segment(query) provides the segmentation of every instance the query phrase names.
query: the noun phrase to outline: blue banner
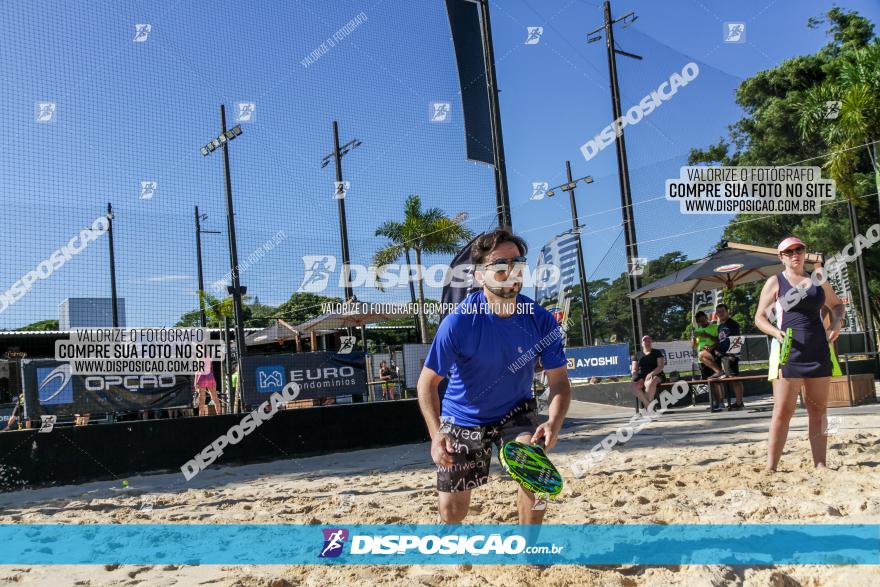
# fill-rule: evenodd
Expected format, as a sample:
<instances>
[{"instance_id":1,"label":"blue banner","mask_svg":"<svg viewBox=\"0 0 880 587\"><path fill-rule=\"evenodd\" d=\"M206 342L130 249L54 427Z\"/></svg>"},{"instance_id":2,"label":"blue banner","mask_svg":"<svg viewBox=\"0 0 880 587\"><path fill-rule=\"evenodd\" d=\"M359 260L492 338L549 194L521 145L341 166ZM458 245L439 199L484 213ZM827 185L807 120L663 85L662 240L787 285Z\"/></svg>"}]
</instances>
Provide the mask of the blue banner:
<instances>
[{"instance_id":1,"label":"blue banner","mask_svg":"<svg viewBox=\"0 0 880 587\"><path fill-rule=\"evenodd\" d=\"M630 375L631 371L631 362L629 352L629 346L625 343L610 345L566 348L568 376L572 378L607 377Z\"/></svg>"},{"instance_id":2,"label":"blue banner","mask_svg":"<svg viewBox=\"0 0 880 587\"><path fill-rule=\"evenodd\" d=\"M297 399L311 399L352 394L367 394L367 378L364 352L355 351L348 353L321 352L248 355L244 357L243 368L246 375L246 384L243 391L244 405L258 406L274 392L280 392L288 382L296 382L301 388Z\"/></svg>"},{"instance_id":3,"label":"blue banner","mask_svg":"<svg viewBox=\"0 0 880 587\"><path fill-rule=\"evenodd\" d=\"M795 524L701 525L555 525L533 526L505 525L314 525L152 524L94 525L64 524L48 525L0 524L0 565L75 564L461 564L701 565L858 564L880 564L880 525Z\"/></svg>"}]
</instances>

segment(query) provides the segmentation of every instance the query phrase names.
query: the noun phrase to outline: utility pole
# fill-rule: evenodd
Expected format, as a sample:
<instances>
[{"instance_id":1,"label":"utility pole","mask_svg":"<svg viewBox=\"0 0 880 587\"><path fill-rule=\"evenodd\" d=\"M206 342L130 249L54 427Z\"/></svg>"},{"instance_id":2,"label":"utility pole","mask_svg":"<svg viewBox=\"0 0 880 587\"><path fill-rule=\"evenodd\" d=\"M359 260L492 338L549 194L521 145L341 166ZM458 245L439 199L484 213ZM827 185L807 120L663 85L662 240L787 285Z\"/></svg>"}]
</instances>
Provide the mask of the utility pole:
<instances>
[{"instance_id":1,"label":"utility pole","mask_svg":"<svg viewBox=\"0 0 880 587\"><path fill-rule=\"evenodd\" d=\"M323 158L321 168L326 167L331 159L335 162L336 182L335 195L338 205L341 250L342 254L342 273L344 281L344 303L356 301L351 284L350 273L350 255L347 230L347 223L345 205L346 190L344 186L341 164L342 157L354 149L362 145L362 140L354 139L341 146L339 138L338 122L334 120L332 124L333 131L334 151ZM362 339L366 347L365 329L362 328ZM348 337L352 335L352 328L348 327L347 332ZM364 353L368 349L364 348Z\"/></svg>"},{"instance_id":2,"label":"utility pole","mask_svg":"<svg viewBox=\"0 0 880 587\"><path fill-rule=\"evenodd\" d=\"M579 224L575 198L575 188L578 182L589 184L594 182L592 176L587 176L576 179L572 177L570 161L566 160L566 169L567 183L549 189L546 193L546 197L553 197L557 191L563 191L569 193L569 201L572 220L572 231L576 238L576 251L581 290L583 298L581 326L583 343L585 346L592 345L593 341L592 332L592 320L588 286L586 276L580 230L583 227Z\"/></svg>"},{"instance_id":3,"label":"utility pole","mask_svg":"<svg viewBox=\"0 0 880 587\"><path fill-rule=\"evenodd\" d=\"M871 353L876 352L876 339L872 311L870 303L870 292L868 286L867 277L864 260L864 255L858 255L856 259L856 266L859 284L859 295L864 325L866 340L866 350ZM851 236L853 240L861 233L856 209L853 203L849 201L848 208ZM875 357L875 362L880 359L880 357Z\"/></svg>"},{"instance_id":4,"label":"utility pole","mask_svg":"<svg viewBox=\"0 0 880 587\"><path fill-rule=\"evenodd\" d=\"M111 203L107 203L108 230L109 246L109 254L111 285L111 299L112 325L115 329L119 327L118 313L115 260L113 233L113 222L114 216Z\"/></svg>"},{"instance_id":5,"label":"utility pole","mask_svg":"<svg viewBox=\"0 0 880 587\"><path fill-rule=\"evenodd\" d=\"M621 127L615 142L623 217L629 294L639 288L639 277L633 274L633 269L636 265L635 260L638 256L637 240L632 207L632 200L624 133ZM621 113L616 54L620 54L640 61L641 57L615 48L613 25L624 20L624 27L636 20L635 12L631 12L612 21L610 0L604 0L604 24L588 34L588 44L599 40L604 32L606 44L612 102L613 120L621 119ZM631 325L634 351L638 352L640 338L643 331L639 300L630 298L632 318Z\"/></svg>"},{"instance_id":6,"label":"utility pole","mask_svg":"<svg viewBox=\"0 0 880 587\"><path fill-rule=\"evenodd\" d=\"M201 221L207 219L207 214L200 214L198 206L195 206L194 212L196 239L197 265L198 279L199 297L200 327L205 328L207 324L204 298L205 292L203 274L203 265L202 256L201 237L201 233L220 234L220 231L205 230L201 228Z\"/></svg>"},{"instance_id":7,"label":"utility pole","mask_svg":"<svg viewBox=\"0 0 880 587\"><path fill-rule=\"evenodd\" d=\"M408 278L409 286L413 307L417 307L417 300L414 285L411 276L411 259L409 246L405 250L405 255L407 266ZM417 339L420 341L422 340L420 323L418 313L414 317L415 330ZM419 307L418 312L423 311Z\"/></svg>"},{"instance_id":8,"label":"utility pole","mask_svg":"<svg viewBox=\"0 0 880 587\"><path fill-rule=\"evenodd\" d=\"M340 237L342 255L345 302L353 301L354 296L350 278L350 255L347 231L347 223L345 205L345 198L346 194L343 185L343 178L341 164L342 157L339 139L338 122L334 120L332 125L333 129L334 150L333 155L335 164L336 178L336 195L338 206ZM338 194L342 190L342 197Z\"/></svg>"},{"instance_id":9,"label":"utility pole","mask_svg":"<svg viewBox=\"0 0 880 587\"><path fill-rule=\"evenodd\" d=\"M481 18L482 38L492 129L496 193L496 202L499 227L511 227L512 225L503 141L500 115L499 94L497 84L489 8L489 0L479 0Z\"/></svg>"},{"instance_id":10,"label":"utility pole","mask_svg":"<svg viewBox=\"0 0 880 587\"><path fill-rule=\"evenodd\" d=\"M582 240L576 205L574 184L572 176L570 161L566 160L566 170L567 180L572 188L568 190L572 220L573 230L577 235L576 247L578 266L583 303L582 304L582 317L581 321L582 337L584 346L589 346L593 344L591 307L582 246Z\"/></svg>"}]
</instances>

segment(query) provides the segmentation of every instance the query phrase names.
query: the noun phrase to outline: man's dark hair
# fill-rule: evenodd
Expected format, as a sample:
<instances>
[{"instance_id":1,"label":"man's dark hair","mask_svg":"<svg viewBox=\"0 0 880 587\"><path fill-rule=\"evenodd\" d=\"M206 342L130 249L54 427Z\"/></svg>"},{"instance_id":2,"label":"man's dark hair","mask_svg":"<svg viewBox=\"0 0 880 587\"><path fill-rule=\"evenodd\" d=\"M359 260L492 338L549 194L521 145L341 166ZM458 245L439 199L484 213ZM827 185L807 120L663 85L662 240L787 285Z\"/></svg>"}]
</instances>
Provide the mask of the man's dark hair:
<instances>
[{"instance_id":1,"label":"man's dark hair","mask_svg":"<svg viewBox=\"0 0 880 587\"><path fill-rule=\"evenodd\" d=\"M695 320L696 318L705 317L708 319L708 318L707 314L703 311L699 311L695 314Z\"/></svg>"},{"instance_id":2,"label":"man's dark hair","mask_svg":"<svg viewBox=\"0 0 880 587\"><path fill-rule=\"evenodd\" d=\"M470 255L472 264L477 265L484 263L487 255L499 245L506 242L512 242L517 246L521 255L525 256L528 251L528 247L524 239L515 235L507 228L498 228L493 231L481 234L474 242L471 247Z\"/></svg>"},{"instance_id":3,"label":"man's dark hair","mask_svg":"<svg viewBox=\"0 0 880 587\"><path fill-rule=\"evenodd\" d=\"M729 310L728 306L724 303L720 303L716 305L716 310L722 308L729 311Z\"/></svg>"}]
</instances>

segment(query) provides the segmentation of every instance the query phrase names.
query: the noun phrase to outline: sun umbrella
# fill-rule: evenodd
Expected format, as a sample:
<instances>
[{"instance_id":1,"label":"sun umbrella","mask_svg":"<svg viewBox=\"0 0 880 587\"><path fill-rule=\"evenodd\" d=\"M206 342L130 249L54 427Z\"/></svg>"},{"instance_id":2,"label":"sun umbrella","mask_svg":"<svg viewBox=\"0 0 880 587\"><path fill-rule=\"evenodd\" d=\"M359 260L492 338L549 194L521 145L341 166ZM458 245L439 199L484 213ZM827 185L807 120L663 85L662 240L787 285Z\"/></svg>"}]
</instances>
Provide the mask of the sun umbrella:
<instances>
[{"instance_id":1,"label":"sun umbrella","mask_svg":"<svg viewBox=\"0 0 880 587\"><path fill-rule=\"evenodd\" d=\"M698 291L727 288L764 279L780 272L784 269L775 249L735 243L724 243L721 247L702 259L638 289L630 294L630 298L641 299L687 294ZM818 255L810 254L805 261L808 266L814 265L818 260Z\"/></svg>"}]
</instances>

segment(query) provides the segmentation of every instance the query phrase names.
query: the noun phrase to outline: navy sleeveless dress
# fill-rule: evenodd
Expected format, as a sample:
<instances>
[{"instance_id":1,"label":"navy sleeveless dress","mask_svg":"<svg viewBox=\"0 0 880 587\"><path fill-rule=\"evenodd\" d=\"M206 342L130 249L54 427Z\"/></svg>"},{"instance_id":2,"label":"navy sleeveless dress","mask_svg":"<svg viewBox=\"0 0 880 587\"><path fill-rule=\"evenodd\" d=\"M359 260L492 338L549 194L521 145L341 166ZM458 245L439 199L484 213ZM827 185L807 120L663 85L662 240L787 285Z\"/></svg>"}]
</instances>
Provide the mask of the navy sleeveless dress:
<instances>
[{"instance_id":1,"label":"navy sleeveless dress","mask_svg":"<svg viewBox=\"0 0 880 587\"><path fill-rule=\"evenodd\" d=\"M820 311L825 304L825 294L823 288L811 282L805 296L789 310L784 310L781 303L788 291L794 287L786 278L783 273L778 273L777 326L784 332L788 328L792 328L793 340L787 363L781 367L783 378L807 378L830 377L832 373L832 363L825 329L821 319Z\"/></svg>"}]
</instances>

